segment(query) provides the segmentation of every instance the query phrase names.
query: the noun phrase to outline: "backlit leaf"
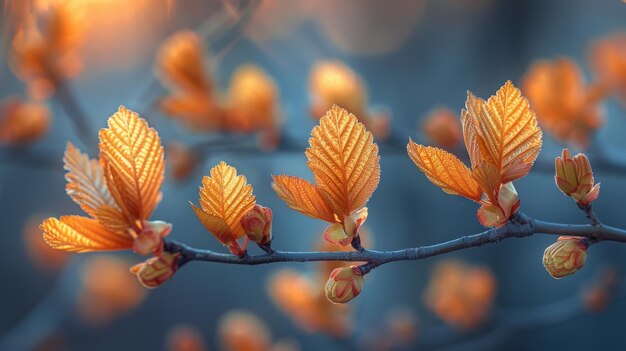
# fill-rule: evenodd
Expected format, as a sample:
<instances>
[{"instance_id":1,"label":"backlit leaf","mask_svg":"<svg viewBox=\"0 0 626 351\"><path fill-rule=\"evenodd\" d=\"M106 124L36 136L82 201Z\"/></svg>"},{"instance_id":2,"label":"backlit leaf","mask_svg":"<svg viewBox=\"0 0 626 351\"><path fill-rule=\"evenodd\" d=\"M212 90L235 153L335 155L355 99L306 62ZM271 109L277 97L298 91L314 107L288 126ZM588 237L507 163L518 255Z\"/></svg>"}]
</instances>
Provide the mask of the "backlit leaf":
<instances>
[{"instance_id":1,"label":"backlit leaf","mask_svg":"<svg viewBox=\"0 0 626 351\"><path fill-rule=\"evenodd\" d=\"M484 100L476 97L472 94L468 92L468 95L466 103L466 109L462 110L461 117L461 122L463 129L463 135L466 149L470 157L471 165L478 165L482 163L482 159L478 145L477 134L475 123L475 120L471 117L477 114L484 102Z\"/></svg>"},{"instance_id":2,"label":"backlit leaf","mask_svg":"<svg viewBox=\"0 0 626 351\"><path fill-rule=\"evenodd\" d=\"M317 187L329 197L334 212L342 218L365 205L377 186L380 178L380 169L378 151L378 147L373 141L373 137L357 119L353 114L335 105L320 120L320 125L314 128L309 142L310 146L306 151L309 166L314 175Z\"/></svg>"},{"instance_id":3,"label":"backlit leaf","mask_svg":"<svg viewBox=\"0 0 626 351\"><path fill-rule=\"evenodd\" d=\"M475 118L474 123L479 136L478 143L482 157L498 170L504 183L518 179L526 175L529 171L540 150L542 133L538 126L534 113L530 110L528 102L511 82L507 81L503 87L485 103L480 103L480 109L471 117Z\"/></svg>"},{"instance_id":4,"label":"backlit leaf","mask_svg":"<svg viewBox=\"0 0 626 351\"><path fill-rule=\"evenodd\" d=\"M252 186L247 184L245 176L239 175L234 167L227 165L224 161L219 164L211 169L210 176L205 176L202 181L203 187L200 188L200 204L204 212L212 216L218 217L224 220L230 229L235 238L241 237L244 233L240 223L241 217L255 206L255 196L252 195Z\"/></svg>"},{"instance_id":5,"label":"backlit leaf","mask_svg":"<svg viewBox=\"0 0 626 351\"><path fill-rule=\"evenodd\" d=\"M319 191L317 187L304 179L296 177L283 175L273 176L273 182L272 187L281 199L291 208L305 215L329 222L335 222L336 220L332 209L329 205L323 194Z\"/></svg>"},{"instance_id":6,"label":"backlit leaf","mask_svg":"<svg viewBox=\"0 0 626 351\"><path fill-rule=\"evenodd\" d=\"M148 219L161 198L160 189L164 174L164 162L163 151L158 134L155 130L149 127L146 121L140 118L138 114L121 106L118 111L108 120L108 127L100 131L100 142L101 158L109 190L116 202L130 220L143 220Z\"/></svg>"},{"instance_id":7,"label":"backlit leaf","mask_svg":"<svg viewBox=\"0 0 626 351\"><path fill-rule=\"evenodd\" d=\"M440 187L444 192L455 195L460 195L477 202L481 199L482 192L477 182L473 179L471 170L454 155L442 149L420 145L410 140L407 149L409 155L413 161L432 183Z\"/></svg>"},{"instance_id":8,"label":"backlit leaf","mask_svg":"<svg viewBox=\"0 0 626 351\"><path fill-rule=\"evenodd\" d=\"M65 177L67 181L66 191L71 198L90 216L97 219L104 225L113 230L123 229L128 226L125 221L124 217L119 208L113 199L107 187L102 168L97 160L91 159L86 154L82 153L72 144L68 142L64 157L64 167L68 172Z\"/></svg>"},{"instance_id":9,"label":"backlit leaf","mask_svg":"<svg viewBox=\"0 0 626 351\"><path fill-rule=\"evenodd\" d=\"M227 223L222 218L208 214L193 204L191 204L193 210L196 215L204 227L219 240L222 244L226 245L230 241L236 238L232 234L232 232Z\"/></svg>"},{"instance_id":10,"label":"backlit leaf","mask_svg":"<svg viewBox=\"0 0 626 351\"><path fill-rule=\"evenodd\" d=\"M49 218L42 223L41 228L44 233L44 239L50 246L56 249L75 252L105 251L112 250L120 250L132 248L133 243L133 239L128 235L121 233L117 233L109 230L96 220L79 216L62 216L59 220L55 218Z\"/></svg>"}]
</instances>

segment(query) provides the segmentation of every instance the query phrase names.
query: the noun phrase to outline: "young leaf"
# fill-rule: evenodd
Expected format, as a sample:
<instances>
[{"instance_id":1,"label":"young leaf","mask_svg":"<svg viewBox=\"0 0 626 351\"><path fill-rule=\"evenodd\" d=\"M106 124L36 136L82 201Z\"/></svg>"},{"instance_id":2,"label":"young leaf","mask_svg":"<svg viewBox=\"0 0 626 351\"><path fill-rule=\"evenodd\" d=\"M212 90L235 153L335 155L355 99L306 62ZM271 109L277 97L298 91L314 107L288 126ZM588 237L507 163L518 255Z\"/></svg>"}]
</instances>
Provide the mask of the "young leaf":
<instances>
[{"instance_id":1,"label":"young leaf","mask_svg":"<svg viewBox=\"0 0 626 351\"><path fill-rule=\"evenodd\" d=\"M463 135L465 144L470 160L472 166L478 165L482 163L482 159L478 143L478 138L474 120L472 116L478 113L484 104L484 100L476 97L469 91L466 102L466 109L462 110L461 115L461 122L463 129Z\"/></svg>"},{"instance_id":2,"label":"young leaf","mask_svg":"<svg viewBox=\"0 0 626 351\"><path fill-rule=\"evenodd\" d=\"M244 231L240 223L241 217L255 206L255 196L252 195L252 186L247 184L245 176L241 175L237 175L236 169L222 161L220 164L211 169L210 176L205 176L202 181L203 187L200 188L200 204L204 212L209 215L220 218L227 224L234 238L237 239L244 235ZM200 219L204 224L205 220L199 216Z\"/></svg>"},{"instance_id":3,"label":"young leaf","mask_svg":"<svg viewBox=\"0 0 626 351\"><path fill-rule=\"evenodd\" d=\"M79 216L62 216L59 221L55 218L49 218L42 223L41 228L44 233L44 239L51 247L56 249L81 253L84 252L99 251L120 250L132 248L133 243L133 239L129 236L122 233L117 233L109 230L96 220Z\"/></svg>"},{"instance_id":4,"label":"young leaf","mask_svg":"<svg viewBox=\"0 0 626 351\"><path fill-rule=\"evenodd\" d=\"M528 102L511 82L507 81L503 87L485 103L481 107L474 115L474 124L479 134L478 143L482 157L494 166L500 173L502 183L513 181L526 175L529 171L540 150L542 133L538 126L534 113L530 110Z\"/></svg>"},{"instance_id":5,"label":"young leaf","mask_svg":"<svg viewBox=\"0 0 626 351\"><path fill-rule=\"evenodd\" d=\"M318 188L331 199L330 204L336 214L342 218L349 215L354 211L365 205L377 186L380 178L380 171L378 147L373 141L373 137L357 119L353 114L335 105L320 120L320 124L313 129L312 136L309 141L310 146L306 151L309 167L312 171Z\"/></svg>"},{"instance_id":6,"label":"young leaf","mask_svg":"<svg viewBox=\"0 0 626 351\"><path fill-rule=\"evenodd\" d=\"M222 244L227 245L231 240L236 239L232 236L232 232L227 223L222 218L209 214L205 212L200 208L191 203L192 208L194 212L204 227L219 240Z\"/></svg>"},{"instance_id":7,"label":"young leaf","mask_svg":"<svg viewBox=\"0 0 626 351\"><path fill-rule=\"evenodd\" d=\"M64 157L64 167L68 172L65 177L67 181L66 190L67 194L90 216L97 219L108 228L115 230L126 228L128 226L121 211L113 199L107 187L102 168L97 160L90 159L86 154L82 153L72 144L68 142Z\"/></svg>"},{"instance_id":8,"label":"young leaf","mask_svg":"<svg viewBox=\"0 0 626 351\"><path fill-rule=\"evenodd\" d=\"M321 193L317 187L304 179L296 177L284 175L273 176L273 182L272 187L281 199L291 208L305 215L329 222L336 222L336 218L323 193Z\"/></svg>"},{"instance_id":9,"label":"young leaf","mask_svg":"<svg viewBox=\"0 0 626 351\"><path fill-rule=\"evenodd\" d=\"M465 165L454 155L442 149L420 145L410 140L407 149L409 156L418 167L427 177L432 183L440 187L444 192L455 195L460 195L477 202L481 199L482 192L477 182L473 179L471 170Z\"/></svg>"},{"instance_id":10,"label":"young leaf","mask_svg":"<svg viewBox=\"0 0 626 351\"><path fill-rule=\"evenodd\" d=\"M160 200L160 188L164 175L164 162L163 151L158 134L155 130L149 127L146 121L140 118L138 114L120 106L117 112L108 120L108 128L102 129L99 134L100 142L101 158L108 186L115 201L122 209L129 220L143 220L148 219Z\"/></svg>"}]
</instances>

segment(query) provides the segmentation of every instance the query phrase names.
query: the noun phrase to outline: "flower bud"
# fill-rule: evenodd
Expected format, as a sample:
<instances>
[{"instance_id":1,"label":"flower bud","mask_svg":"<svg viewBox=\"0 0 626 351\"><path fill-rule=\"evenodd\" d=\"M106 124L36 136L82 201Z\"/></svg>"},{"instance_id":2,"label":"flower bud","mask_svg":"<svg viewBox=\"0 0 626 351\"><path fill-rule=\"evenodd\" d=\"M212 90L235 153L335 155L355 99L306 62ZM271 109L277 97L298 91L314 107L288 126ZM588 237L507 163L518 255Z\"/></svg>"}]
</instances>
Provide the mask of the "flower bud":
<instances>
[{"instance_id":1,"label":"flower bud","mask_svg":"<svg viewBox=\"0 0 626 351\"><path fill-rule=\"evenodd\" d=\"M497 193L498 204L493 204L489 202L485 202L478 210L478 218L481 223L482 224L489 227L499 227L505 224L518 209L520 205L520 201L516 190L512 182L508 182L500 187Z\"/></svg>"},{"instance_id":2,"label":"flower bud","mask_svg":"<svg viewBox=\"0 0 626 351\"><path fill-rule=\"evenodd\" d=\"M361 226L366 220L368 216L368 211L367 207L364 207L359 210L354 212L349 216L344 217L343 223L334 223L327 227L323 234L324 237L327 241L344 246L350 245L353 239L358 235L358 231Z\"/></svg>"},{"instance_id":3,"label":"flower bud","mask_svg":"<svg viewBox=\"0 0 626 351\"><path fill-rule=\"evenodd\" d=\"M248 238L252 241L260 245L265 245L271 242L272 236L272 212L270 208L261 206L257 204L253 209L244 214L240 222Z\"/></svg>"},{"instance_id":4,"label":"flower bud","mask_svg":"<svg viewBox=\"0 0 626 351\"><path fill-rule=\"evenodd\" d=\"M162 221L146 221L142 230L135 238L133 244L133 251L141 255L147 255L153 253L157 255L163 250L163 238L167 236L172 230L172 225Z\"/></svg>"},{"instance_id":5,"label":"flower bud","mask_svg":"<svg viewBox=\"0 0 626 351\"><path fill-rule=\"evenodd\" d=\"M337 268L331 272L330 276L325 286L325 293L328 300L334 303L346 303L358 295L359 295L362 290L363 284L363 277L358 267L356 266L351 266L349 267L343 267Z\"/></svg>"},{"instance_id":6,"label":"flower bud","mask_svg":"<svg viewBox=\"0 0 626 351\"><path fill-rule=\"evenodd\" d=\"M557 187L566 195L571 197L580 205L588 205L598 197L600 188L600 183L594 185L594 179L591 166L589 160L584 154L580 153L573 157L568 149L563 149L562 156L555 159L555 166L556 172L555 179Z\"/></svg>"},{"instance_id":7,"label":"flower bud","mask_svg":"<svg viewBox=\"0 0 626 351\"><path fill-rule=\"evenodd\" d=\"M553 277L558 279L576 272L585 264L587 253L588 245L582 237L573 237L561 236L555 243L551 245L545 250L543 260L544 267Z\"/></svg>"},{"instance_id":8,"label":"flower bud","mask_svg":"<svg viewBox=\"0 0 626 351\"><path fill-rule=\"evenodd\" d=\"M177 261L181 254L177 253L173 254L168 252L162 252L159 256L153 257L141 263L131 267L130 271L137 276L137 278L142 285L147 288L154 288L161 285L172 277L178 268L178 263Z\"/></svg>"}]
</instances>

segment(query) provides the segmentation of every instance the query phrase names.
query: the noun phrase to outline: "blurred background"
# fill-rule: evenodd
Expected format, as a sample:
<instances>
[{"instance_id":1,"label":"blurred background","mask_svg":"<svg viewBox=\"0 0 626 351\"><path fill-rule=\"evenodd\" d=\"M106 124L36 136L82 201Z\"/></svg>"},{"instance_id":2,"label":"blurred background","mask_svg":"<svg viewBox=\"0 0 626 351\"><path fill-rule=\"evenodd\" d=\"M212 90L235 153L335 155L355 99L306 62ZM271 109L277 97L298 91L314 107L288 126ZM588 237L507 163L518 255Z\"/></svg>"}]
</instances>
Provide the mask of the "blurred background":
<instances>
[{"instance_id":1,"label":"blurred background","mask_svg":"<svg viewBox=\"0 0 626 351\"><path fill-rule=\"evenodd\" d=\"M257 202L274 209L274 248L297 251L319 249L325 224L292 211L271 191L271 175L284 173L312 179L304 153L312 127L333 102L349 109L372 131L381 147L381 181L369 204L365 245L382 250L428 245L483 231L475 216L477 205L465 199L444 194L427 180L405 154L408 137L464 154L457 121L468 91L486 99L508 80L523 89L545 130L538 168L516 183L522 211L532 217L563 223L586 223L577 206L556 188L550 166L565 144L577 151L589 149L591 162L610 166L593 169L602 191L593 208L604 223L626 228L623 207L626 167L610 167L611 159L623 160L621 149L626 147L623 93L626 82L625 4L617 0L587 1L410 0L374 1L114 0L32 1L2 0L0 10L0 244L4 249L0 255L0 349L77 350L258 350L435 349L476 350L621 349L621 330L626 304L596 291L626 263L622 245L604 242L592 247L584 270L558 281L541 266L544 249L556 240L551 236L514 239L419 261L384 265L366 276L363 293L346 307L335 307L319 296L329 268L318 264L273 264L254 267L193 262L177 273L173 280L154 290L143 289L127 269L142 259L129 253L69 255L48 250L36 226L46 217L81 213L66 194L61 160L67 140L94 156L95 134L121 105L138 112L158 130L166 149L168 167L162 201L152 218L173 223L172 239L200 248L227 252L199 223L186 203L197 200L201 177L222 160L236 167L254 187ZM562 102L543 102L547 96Z\"/></svg>"}]
</instances>

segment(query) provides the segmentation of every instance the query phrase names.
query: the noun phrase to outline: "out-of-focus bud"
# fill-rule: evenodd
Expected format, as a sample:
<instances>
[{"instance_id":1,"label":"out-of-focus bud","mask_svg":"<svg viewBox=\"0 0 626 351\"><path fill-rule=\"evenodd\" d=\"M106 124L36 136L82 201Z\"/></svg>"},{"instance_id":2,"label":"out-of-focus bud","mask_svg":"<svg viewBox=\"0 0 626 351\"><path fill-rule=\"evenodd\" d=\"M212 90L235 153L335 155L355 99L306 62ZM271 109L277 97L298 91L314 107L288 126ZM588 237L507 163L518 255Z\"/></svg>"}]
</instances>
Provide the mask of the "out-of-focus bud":
<instances>
[{"instance_id":1,"label":"out-of-focus bud","mask_svg":"<svg viewBox=\"0 0 626 351\"><path fill-rule=\"evenodd\" d=\"M194 326L190 325L178 325L171 328L168 332L166 338L166 342L168 351L206 351L207 348L203 340L201 332Z\"/></svg>"},{"instance_id":2,"label":"out-of-focus bud","mask_svg":"<svg viewBox=\"0 0 626 351\"><path fill-rule=\"evenodd\" d=\"M560 58L555 60L541 60L533 64L525 75L522 84L523 94L527 97L535 112L538 120L544 130L549 133L558 141L572 143L580 147L586 147L592 134L604 124L603 110L599 103L605 95L606 89L598 85L592 85L586 84L581 70L576 62L568 58Z\"/></svg>"},{"instance_id":3,"label":"out-of-focus bud","mask_svg":"<svg viewBox=\"0 0 626 351\"><path fill-rule=\"evenodd\" d=\"M329 109L335 104L347 109L363 122L366 117L367 99L367 92L364 84L361 78L350 68L340 61L324 61L315 65L310 75L309 84L309 88L311 100L311 116L317 120Z\"/></svg>"},{"instance_id":4,"label":"out-of-focus bud","mask_svg":"<svg viewBox=\"0 0 626 351\"><path fill-rule=\"evenodd\" d=\"M574 237L562 236L553 244L546 248L543 258L543 262L544 266L550 275L557 279L573 274L583 267L586 261L588 245L585 239L581 237Z\"/></svg>"},{"instance_id":5,"label":"out-of-focus bud","mask_svg":"<svg viewBox=\"0 0 626 351\"><path fill-rule=\"evenodd\" d=\"M227 121L229 130L247 133L262 130L278 128L281 120L281 115L279 105L279 93L275 81L263 70L257 66L248 64L240 67L236 70L232 76L228 93L229 113Z\"/></svg>"},{"instance_id":6,"label":"out-of-focus bud","mask_svg":"<svg viewBox=\"0 0 626 351\"><path fill-rule=\"evenodd\" d=\"M134 309L142 302L146 295L146 290L136 283L134 277L128 273L128 262L115 256L105 255L92 255L87 258L83 265L82 280L83 285L79 296L78 311L80 316L86 322L93 325L101 325L128 311Z\"/></svg>"},{"instance_id":7,"label":"out-of-focus bud","mask_svg":"<svg viewBox=\"0 0 626 351\"><path fill-rule=\"evenodd\" d=\"M24 102L17 98L11 98L4 101L0 107L0 143L16 145L26 145L40 140L48 131L50 126L51 118L49 109L44 104L33 102Z\"/></svg>"},{"instance_id":8,"label":"out-of-focus bud","mask_svg":"<svg viewBox=\"0 0 626 351\"><path fill-rule=\"evenodd\" d=\"M387 113L381 112L372 115L369 120L368 129L373 133L375 140L384 140L388 139L391 134L391 116Z\"/></svg>"},{"instance_id":9,"label":"out-of-focus bud","mask_svg":"<svg viewBox=\"0 0 626 351\"><path fill-rule=\"evenodd\" d=\"M159 77L163 83L172 89L179 89L189 91L208 93L212 88L212 82L205 68L204 59L204 49L201 38L194 32L189 30L182 30L173 34L164 41L158 51L155 69Z\"/></svg>"},{"instance_id":10,"label":"out-of-focus bud","mask_svg":"<svg viewBox=\"0 0 626 351\"><path fill-rule=\"evenodd\" d=\"M390 312L387 317L387 326L391 337L398 345L406 345L415 339L418 331L417 327L417 323L413 314L408 311L407 307L402 309L395 309Z\"/></svg>"},{"instance_id":11,"label":"out-of-focus bud","mask_svg":"<svg viewBox=\"0 0 626 351\"><path fill-rule=\"evenodd\" d=\"M177 253L173 254L168 252L162 252L159 256L153 257L130 268L130 272L137 276L138 281L146 288L156 288L172 278L178 268L178 259L181 254Z\"/></svg>"},{"instance_id":12,"label":"out-of-focus bud","mask_svg":"<svg viewBox=\"0 0 626 351\"><path fill-rule=\"evenodd\" d=\"M425 302L427 307L448 324L460 329L471 329L479 327L488 317L497 290L497 286L494 276L487 268L472 266L456 261L446 261L437 265L428 284L425 294Z\"/></svg>"},{"instance_id":13,"label":"out-of-focus bud","mask_svg":"<svg viewBox=\"0 0 626 351\"><path fill-rule=\"evenodd\" d=\"M176 142L172 142L167 145L166 150L167 158L171 171L170 175L174 180L179 181L185 180L196 168L198 164L198 156L181 143Z\"/></svg>"},{"instance_id":14,"label":"out-of-focus bud","mask_svg":"<svg viewBox=\"0 0 626 351\"><path fill-rule=\"evenodd\" d=\"M452 149L461 143L462 136L462 131L458 116L457 116L449 109L445 107L441 107L434 110L429 113L423 124L423 132L432 144L448 149Z\"/></svg>"},{"instance_id":15,"label":"out-of-focus bud","mask_svg":"<svg viewBox=\"0 0 626 351\"><path fill-rule=\"evenodd\" d=\"M271 342L271 334L266 324L255 315L249 312L241 310L232 311L221 317L218 323L219 324L218 335L224 350L229 351L265 351L269 349Z\"/></svg>"},{"instance_id":16,"label":"out-of-focus bud","mask_svg":"<svg viewBox=\"0 0 626 351\"><path fill-rule=\"evenodd\" d=\"M594 179L591 166L589 160L584 154L580 153L573 157L568 149L563 149L562 156L555 159L555 166L556 172L555 179L557 187L566 195L575 200L579 205L584 206L588 205L598 197L600 189L600 183L594 185Z\"/></svg>"},{"instance_id":17,"label":"out-of-focus bud","mask_svg":"<svg viewBox=\"0 0 626 351\"><path fill-rule=\"evenodd\" d=\"M325 293L328 300L334 303L345 303L351 300L355 297L359 295L363 287L363 276L357 266L352 266L348 267L341 267L336 269L331 272L330 276L325 286Z\"/></svg>"},{"instance_id":18,"label":"out-of-focus bud","mask_svg":"<svg viewBox=\"0 0 626 351\"><path fill-rule=\"evenodd\" d=\"M133 242L133 251L141 255L146 255L154 253L155 255L159 255L163 249L163 238L170 234L173 225L162 221L146 221L142 230L135 238Z\"/></svg>"},{"instance_id":19,"label":"out-of-focus bud","mask_svg":"<svg viewBox=\"0 0 626 351\"><path fill-rule=\"evenodd\" d=\"M366 220L368 216L368 211L367 207L364 207L359 210L354 212L349 216L345 216L343 223L335 223L327 227L323 234L323 236L327 241L344 246L350 245L352 241L358 234L358 230Z\"/></svg>"},{"instance_id":20,"label":"out-of-focus bud","mask_svg":"<svg viewBox=\"0 0 626 351\"><path fill-rule=\"evenodd\" d=\"M621 99L622 103L626 102L626 33L614 33L595 42L592 46L590 52L590 65L600 84L604 85L615 91Z\"/></svg>"},{"instance_id":21,"label":"out-of-focus bud","mask_svg":"<svg viewBox=\"0 0 626 351\"><path fill-rule=\"evenodd\" d=\"M240 221L243 228L248 238L252 241L260 245L266 245L270 243L272 239L272 213L271 209L257 204L254 208L245 214Z\"/></svg>"},{"instance_id":22,"label":"out-of-focus bud","mask_svg":"<svg viewBox=\"0 0 626 351\"><path fill-rule=\"evenodd\" d=\"M611 300L618 286L619 282L618 275L614 268L609 267L602 270L598 276L599 279L592 283L583 290L582 299L586 309L591 312L599 312L605 309Z\"/></svg>"},{"instance_id":23,"label":"out-of-focus bud","mask_svg":"<svg viewBox=\"0 0 626 351\"><path fill-rule=\"evenodd\" d=\"M519 209L520 201L516 190L512 182L501 185L497 193L498 204L493 204L487 201L482 204L478 211L478 218L481 224L490 227L499 227L507 223L513 214Z\"/></svg>"}]
</instances>

